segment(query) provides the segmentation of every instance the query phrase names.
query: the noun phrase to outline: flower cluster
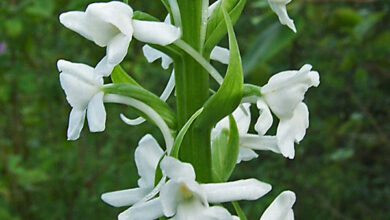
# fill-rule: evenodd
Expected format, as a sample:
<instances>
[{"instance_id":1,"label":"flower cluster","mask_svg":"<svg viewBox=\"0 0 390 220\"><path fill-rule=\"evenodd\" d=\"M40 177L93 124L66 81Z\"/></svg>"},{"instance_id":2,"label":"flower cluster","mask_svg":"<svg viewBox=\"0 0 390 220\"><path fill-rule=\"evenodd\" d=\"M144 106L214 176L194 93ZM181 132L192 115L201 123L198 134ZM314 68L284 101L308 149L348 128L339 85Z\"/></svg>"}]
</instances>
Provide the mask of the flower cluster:
<instances>
[{"instance_id":1,"label":"flower cluster","mask_svg":"<svg viewBox=\"0 0 390 220\"><path fill-rule=\"evenodd\" d=\"M234 13L240 13L246 1L232 0L219 0L209 6L207 1L202 1L207 5L201 11L201 25L209 23L214 26L203 37L209 37L204 44L215 41L221 33L228 33L230 45L228 49L210 43L209 53L202 54L182 39L188 29L183 28L181 19L187 18L180 11L185 3L172 0L165 2L169 13L164 22L159 21L150 15L133 11L129 5L118 1L90 4L85 11L73 11L60 14L60 22L66 27L76 32L101 47L106 47L106 54L95 67L63 60L57 62L61 85L72 108L70 114L67 135L69 140L79 139L86 116L90 132L101 132L105 130L106 114L104 103L108 102L128 105L142 114L136 119L130 119L121 114L122 121L130 125L137 125L147 120L157 125L164 136L165 146L161 147L149 133L140 140L135 152L135 162L139 173L138 187L119 191L104 193L101 197L104 202L116 207L131 206L117 217L121 220L156 219L163 217L180 220L226 220L243 218L231 214L222 204L244 200L257 200L272 190L271 185L252 178L233 181L228 180L235 166L243 161L248 161L258 157L256 150L268 150L281 154L286 158L293 159L295 155L294 145L303 139L309 124L309 111L303 100L308 88L319 86L319 75L308 63L298 70L280 72L271 77L266 85L245 87L242 81L242 72L241 61L233 30L233 22L229 16L234 17ZM176 96L183 86L182 78L176 76L185 74L185 63L196 61L200 69L192 71L206 71L221 85L220 89L181 125L178 125L175 114L166 102L176 86ZM164 92L158 97L142 87L121 68L120 64L126 57L132 37L144 43L143 53L149 63L161 59L162 69L168 69L174 63L171 77ZM202 126L193 132L206 129L207 134L202 136L206 141L206 157L197 157L210 163L206 170L199 169L196 163L182 160L178 152L186 146L184 140L188 131L197 126ZM293 207L296 197L292 191L283 191L271 204L262 215L261 220L279 220L294 219ZM294 24L287 14L286 5L290 0L268 0L271 8L279 17L280 22L286 25L296 32ZM228 65L227 72L224 79L210 63L210 59ZM274 121L274 115L278 120L276 135L267 134ZM250 112L252 104L260 111L258 117L254 122ZM209 179L198 179L202 171L211 173ZM111 77L112 83L104 85L104 77ZM221 110L211 107L213 103L221 103ZM255 133L249 133L251 124L254 124ZM177 103L178 109L187 108L182 106ZM235 8L228 6L237 4ZM184 59L186 55L192 59Z\"/></svg>"}]
</instances>

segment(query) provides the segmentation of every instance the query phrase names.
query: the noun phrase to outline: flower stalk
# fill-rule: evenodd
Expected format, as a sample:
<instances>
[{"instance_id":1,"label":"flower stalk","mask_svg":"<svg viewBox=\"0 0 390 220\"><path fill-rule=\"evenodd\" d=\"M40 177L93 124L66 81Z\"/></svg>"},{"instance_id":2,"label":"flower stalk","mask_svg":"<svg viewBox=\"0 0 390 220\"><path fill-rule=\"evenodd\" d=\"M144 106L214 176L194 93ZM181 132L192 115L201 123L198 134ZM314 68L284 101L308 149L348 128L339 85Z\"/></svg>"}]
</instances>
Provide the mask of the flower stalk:
<instances>
[{"instance_id":1,"label":"flower stalk","mask_svg":"<svg viewBox=\"0 0 390 220\"><path fill-rule=\"evenodd\" d=\"M209 75L199 63L191 56L187 53L182 56L180 60L175 61L175 74L177 109L178 127L180 128L185 125L186 121L199 109L200 109L209 97ZM188 131L186 136L182 144L183 146L180 151L179 158L183 161L191 163L194 167L197 176L197 180L201 182L207 182L211 180L211 161L210 138L209 132L191 127ZM204 8L206 4L208 8L208 0L181 0L177 2L181 13L181 24L182 36L181 40L190 46L201 55L203 54L203 46L205 38L205 16L207 19L207 12Z\"/></svg>"}]
</instances>

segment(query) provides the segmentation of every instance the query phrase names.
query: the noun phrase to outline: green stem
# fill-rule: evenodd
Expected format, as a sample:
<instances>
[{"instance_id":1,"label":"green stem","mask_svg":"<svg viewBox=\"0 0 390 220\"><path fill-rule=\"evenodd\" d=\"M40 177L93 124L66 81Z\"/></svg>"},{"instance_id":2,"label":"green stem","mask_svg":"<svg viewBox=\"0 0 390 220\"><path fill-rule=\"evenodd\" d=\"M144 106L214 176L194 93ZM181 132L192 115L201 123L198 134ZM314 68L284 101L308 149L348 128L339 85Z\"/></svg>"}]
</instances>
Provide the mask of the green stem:
<instances>
[{"instance_id":1,"label":"green stem","mask_svg":"<svg viewBox=\"0 0 390 220\"><path fill-rule=\"evenodd\" d=\"M196 111L202 107L204 103L209 97L209 78L208 74L202 66L190 54L186 53L179 58L181 59L175 59L175 79L176 85L178 121L179 129L183 127L187 121ZM183 141L180 149L179 158L183 161L191 163L195 170L199 182L211 182L211 161L210 138L210 134L205 131L196 130L190 127ZM180 0L178 3L181 15L182 41L202 57L203 51L205 22L204 21L204 13L208 11L204 9L204 5L208 4L208 0Z\"/></svg>"}]
</instances>

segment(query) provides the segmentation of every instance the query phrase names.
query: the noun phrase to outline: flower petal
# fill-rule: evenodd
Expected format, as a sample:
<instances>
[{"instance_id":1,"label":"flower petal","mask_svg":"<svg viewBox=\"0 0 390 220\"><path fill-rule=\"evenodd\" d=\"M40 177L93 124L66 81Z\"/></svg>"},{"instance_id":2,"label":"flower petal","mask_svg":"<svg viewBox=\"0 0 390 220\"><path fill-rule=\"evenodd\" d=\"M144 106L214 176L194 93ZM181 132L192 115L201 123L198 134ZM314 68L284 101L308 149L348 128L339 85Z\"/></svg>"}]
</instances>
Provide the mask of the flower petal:
<instances>
[{"instance_id":1,"label":"flower petal","mask_svg":"<svg viewBox=\"0 0 390 220\"><path fill-rule=\"evenodd\" d=\"M295 155L294 142L299 143L303 138L309 125L309 112L307 107L305 103L300 103L295 110L292 118L284 120L281 119L278 126L276 135L278 144L282 154L290 159L293 159Z\"/></svg>"},{"instance_id":2,"label":"flower petal","mask_svg":"<svg viewBox=\"0 0 390 220\"><path fill-rule=\"evenodd\" d=\"M165 54L160 51L153 48L148 45L144 45L144 46L142 49L145 57L149 63L151 63L160 58L162 59L162 66L164 69L168 69L170 65L173 61L169 56Z\"/></svg>"},{"instance_id":3,"label":"flower petal","mask_svg":"<svg viewBox=\"0 0 390 220\"><path fill-rule=\"evenodd\" d=\"M205 219L203 214L201 213L208 209L208 207L203 206L198 200L191 200L193 201L189 201L183 202L178 206L176 215L170 220L198 220L200 219L205 220L210 220L207 218Z\"/></svg>"},{"instance_id":4,"label":"flower petal","mask_svg":"<svg viewBox=\"0 0 390 220\"><path fill-rule=\"evenodd\" d=\"M113 38L120 31L114 26L104 21L95 16L90 16L84 12L73 11L65 13L60 15L60 22L66 27L78 33L84 37L90 40L95 42L99 47L104 47L108 44L109 40Z\"/></svg>"},{"instance_id":5,"label":"flower petal","mask_svg":"<svg viewBox=\"0 0 390 220\"><path fill-rule=\"evenodd\" d=\"M172 25L162 22L149 21L133 20L134 33L134 37L139 40L143 42L162 45L163 46L170 44L180 38L181 34L180 29Z\"/></svg>"},{"instance_id":6,"label":"flower petal","mask_svg":"<svg viewBox=\"0 0 390 220\"><path fill-rule=\"evenodd\" d=\"M110 40L107 46L107 61L115 66L121 63L125 57L127 53L129 45L131 40L131 35L130 37L120 33Z\"/></svg>"},{"instance_id":7,"label":"flower petal","mask_svg":"<svg viewBox=\"0 0 390 220\"><path fill-rule=\"evenodd\" d=\"M118 191L111 192L102 194L101 199L106 203L112 206L116 207L129 206L134 204L139 201L151 191L151 188L133 188L135 189L130 189Z\"/></svg>"},{"instance_id":8,"label":"flower petal","mask_svg":"<svg viewBox=\"0 0 390 220\"><path fill-rule=\"evenodd\" d=\"M262 136L250 134L248 134L240 136L240 146L243 147L255 150L268 150L272 151L276 153L281 153L281 152L277 144L277 140L276 136Z\"/></svg>"},{"instance_id":9,"label":"flower petal","mask_svg":"<svg viewBox=\"0 0 390 220\"><path fill-rule=\"evenodd\" d=\"M255 125L255 130L261 135L265 135L266 133L272 125L273 121L272 113L271 112L264 100L260 98L260 99L257 100L257 107L259 110L259 117Z\"/></svg>"},{"instance_id":10,"label":"flower petal","mask_svg":"<svg viewBox=\"0 0 390 220\"><path fill-rule=\"evenodd\" d=\"M157 198L146 202L139 205L136 205L128 209L123 212L118 216L118 220L141 220L139 219L146 220L152 220L157 219L163 215L161 204L159 198Z\"/></svg>"},{"instance_id":11,"label":"flower petal","mask_svg":"<svg viewBox=\"0 0 390 220\"><path fill-rule=\"evenodd\" d=\"M289 18L286 7L286 3L287 4L292 1L290 0L268 0L270 6L274 12L278 15L280 23L284 25L286 25L292 30L295 32L297 32L295 27L294 22L291 18Z\"/></svg>"},{"instance_id":12,"label":"flower petal","mask_svg":"<svg viewBox=\"0 0 390 220\"><path fill-rule=\"evenodd\" d=\"M154 184L155 173L158 163L163 155L164 153L157 141L150 134L146 134L140 141L135 151L135 160L138 171L139 176L141 177L138 181L138 185L142 188L149 188L147 187L153 188Z\"/></svg>"},{"instance_id":13,"label":"flower petal","mask_svg":"<svg viewBox=\"0 0 390 220\"><path fill-rule=\"evenodd\" d=\"M72 107L69 118L69 123L67 133L68 140L77 140L79 137L84 124L85 118L86 110L81 110L73 108Z\"/></svg>"},{"instance_id":14,"label":"flower petal","mask_svg":"<svg viewBox=\"0 0 390 220\"><path fill-rule=\"evenodd\" d=\"M241 200L256 200L263 196L271 190L271 185L259 181L255 179L249 179L245 180L241 180L232 182L223 183L207 184L202 184L201 187L206 193L208 202L213 203L220 203Z\"/></svg>"},{"instance_id":15,"label":"flower petal","mask_svg":"<svg viewBox=\"0 0 390 220\"><path fill-rule=\"evenodd\" d=\"M108 62L108 58L106 55L96 66L94 71L97 76L109 76L113 70L116 65L112 64L113 63Z\"/></svg>"},{"instance_id":16,"label":"flower petal","mask_svg":"<svg viewBox=\"0 0 390 220\"><path fill-rule=\"evenodd\" d=\"M210 55L210 59L218 61L224 64L229 64L229 60L230 52L227 48L223 48L223 47L216 46L212 51Z\"/></svg>"},{"instance_id":17,"label":"flower petal","mask_svg":"<svg viewBox=\"0 0 390 220\"><path fill-rule=\"evenodd\" d=\"M105 3L104 2L98 3L94 3L89 5L86 10L86 14L93 19L98 19L104 22L113 26L117 29L117 32L121 32L126 35L130 37L133 33L133 29L131 23L133 12L132 8L127 4L117 1L112 1ZM100 33L103 34L105 33Z\"/></svg>"},{"instance_id":18,"label":"flower petal","mask_svg":"<svg viewBox=\"0 0 390 220\"><path fill-rule=\"evenodd\" d=\"M207 207L208 205L206 196L200 185L194 180L183 179L181 180L172 180L172 179L166 183L161 189L160 194L161 203L163 208L163 213L168 217L172 216L176 213L179 214L179 209L184 205L190 201L197 203L201 204L203 206Z\"/></svg>"},{"instance_id":19,"label":"flower petal","mask_svg":"<svg viewBox=\"0 0 390 220\"><path fill-rule=\"evenodd\" d=\"M60 72L60 80L61 86L65 91L67 100L71 106L80 109L85 109L91 99L100 89L103 84L103 80L100 78L96 78L93 72L93 68L85 64L73 63L63 60L59 60L57 63L58 69Z\"/></svg>"},{"instance_id":20,"label":"flower petal","mask_svg":"<svg viewBox=\"0 0 390 220\"><path fill-rule=\"evenodd\" d=\"M195 180L195 173L194 169L191 164L182 162L172 157L168 156L164 158L160 164L160 166L163 172L164 173L171 179L182 179Z\"/></svg>"},{"instance_id":21,"label":"flower petal","mask_svg":"<svg viewBox=\"0 0 390 220\"><path fill-rule=\"evenodd\" d=\"M253 150L243 147L240 147L239 150L239 154L237 160L237 164L241 162L242 161L249 161L253 159L258 157L258 153L257 155Z\"/></svg>"},{"instance_id":22,"label":"flower petal","mask_svg":"<svg viewBox=\"0 0 390 220\"><path fill-rule=\"evenodd\" d=\"M305 93L310 87L319 85L319 74L315 71L311 71L312 65L305 65L298 71L287 71L281 72L271 77L269 81L266 85L262 87L261 92L264 96L266 102L272 111L272 112L276 114L279 119L286 119L292 117L293 112L298 104L303 101Z\"/></svg>"},{"instance_id":23,"label":"flower petal","mask_svg":"<svg viewBox=\"0 0 390 220\"><path fill-rule=\"evenodd\" d=\"M99 92L92 98L88 105L87 112L87 116L89 128L91 132L101 132L105 130L106 117L106 113L103 101L104 93L105 92Z\"/></svg>"},{"instance_id":24,"label":"flower petal","mask_svg":"<svg viewBox=\"0 0 390 220\"><path fill-rule=\"evenodd\" d=\"M290 191L284 191L277 197L265 211L261 217L260 220L293 220L294 216L292 208L296 200L296 197L294 192Z\"/></svg>"},{"instance_id":25,"label":"flower petal","mask_svg":"<svg viewBox=\"0 0 390 220\"><path fill-rule=\"evenodd\" d=\"M181 196L182 198L180 191L180 187L183 183L176 181L171 181L173 180L169 181L161 188L160 193L161 204L163 212L165 216L170 217L174 215L177 211L178 206L180 202Z\"/></svg>"},{"instance_id":26,"label":"flower petal","mask_svg":"<svg viewBox=\"0 0 390 220\"><path fill-rule=\"evenodd\" d=\"M94 37L93 38L93 34L91 31L89 21L86 14L84 12L78 11L72 11L70 12L62 13L59 18L60 22L61 23L66 27L78 33L84 37L88 39L93 41Z\"/></svg>"},{"instance_id":27,"label":"flower petal","mask_svg":"<svg viewBox=\"0 0 390 220\"><path fill-rule=\"evenodd\" d=\"M232 220L236 219L224 208L219 206L215 206L211 207L205 208L201 215L198 219L207 220Z\"/></svg>"}]
</instances>

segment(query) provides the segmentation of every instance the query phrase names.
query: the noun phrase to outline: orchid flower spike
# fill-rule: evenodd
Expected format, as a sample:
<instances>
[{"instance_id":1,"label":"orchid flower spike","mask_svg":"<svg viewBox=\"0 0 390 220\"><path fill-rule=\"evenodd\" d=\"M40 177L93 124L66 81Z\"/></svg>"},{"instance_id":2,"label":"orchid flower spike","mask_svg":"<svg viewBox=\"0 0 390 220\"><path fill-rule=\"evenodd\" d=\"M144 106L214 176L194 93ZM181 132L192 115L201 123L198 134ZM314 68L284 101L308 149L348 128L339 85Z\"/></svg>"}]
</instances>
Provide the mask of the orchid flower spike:
<instances>
[{"instance_id":1,"label":"orchid flower spike","mask_svg":"<svg viewBox=\"0 0 390 220\"><path fill-rule=\"evenodd\" d=\"M158 163L162 157L164 153L156 140L149 133L140 140L138 146L135 151L135 160L138 171L140 178L138 181L138 188L124 190L112 192L102 194L101 199L108 204L117 207L130 206L138 202L153 190L154 184L155 173Z\"/></svg>"},{"instance_id":2,"label":"orchid flower spike","mask_svg":"<svg viewBox=\"0 0 390 220\"><path fill-rule=\"evenodd\" d=\"M296 196L294 192L290 191L284 191L277 197L265 211L261 217L260 220L294 220L294 213L292 207L294 204L296 200Z\"/></svg>"},{"instance_id":3,"label":"orchid flower spike","mask_svg":"<svg viewBox=\"0 0 390 220\"><path fill-rule=\"evenodd\" d=\"M271 8L278 16L279 20L281 24L286 25L292 30L296 33L297 31L293 20L289 17L287 12L286 5L292 1L290 0L268 0L268 2Z\"/></svg>"},{"instance_id":4,"label":"orchid flower spike","mask_svg":"<svg viewBox=\"0 0 390 220\"><path fill-rule=\"evenodd\" d=\"M97 75L109 76L114 67L122 62L127 53L130 42L133 36L138 40L148 43L163 45L164 46L170 44L180 38L181 34L180 29L167 23L151 21L145 21L133 19L133 11L131 7L123 2L115 1L104 3L93 3L88 6L85 12L79 11L73 11L64 13L60 15L60 21L63 25L90 40L95 42L99 47L106 47L106 55L99 63L96 68Z\"/></svg>"},{"instance_id":5,"label":"orchid flower spike","mask_svg":"<svg viewBox=\"0 0 390 220\"><path fill-rule=\"evenodd\" d=\"M161 188L160 196L142 204L134 206L119 215L119 220L146 219L155 219L164 216L179 220L185 219L190 220L204 219L209 220L222 220L237 219L237 217L232 216L225 208L215 206L210 208L209 203L221 203L240 200L256 200L266 194L271 190L271 186L255 179L250 179L224 183L200 184L196 182L194 169L191 164L181 162L173 157L165 157L161 162L160 166L164 174L171 179Z\"/></svg>"},{"instance_id":6,"label":"orchid flower spike","mask_svg":"<svg viewBox=\"0 0 390 220\"><path fill-rule=\"evenodd\" d=\"M63 60L59 60L57 63L58 70L60 71L60 82L62 87L66 94L67 101L72 107L72 109L69 118L69 124L67 134L69 140L74 140L78 139L84 123L86 113L87 115L90 132L100 132L105 130L106 113L103 102L104 92L102 91L103 81L102 77L96 76L93 68L85 64L73 63Z\"/></svg>"}]
</instances>

